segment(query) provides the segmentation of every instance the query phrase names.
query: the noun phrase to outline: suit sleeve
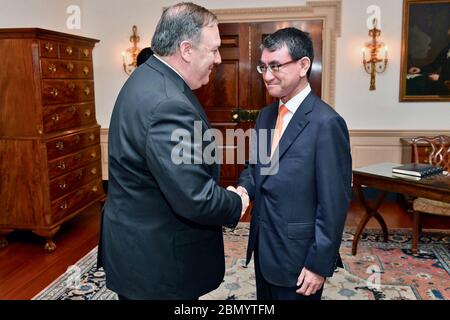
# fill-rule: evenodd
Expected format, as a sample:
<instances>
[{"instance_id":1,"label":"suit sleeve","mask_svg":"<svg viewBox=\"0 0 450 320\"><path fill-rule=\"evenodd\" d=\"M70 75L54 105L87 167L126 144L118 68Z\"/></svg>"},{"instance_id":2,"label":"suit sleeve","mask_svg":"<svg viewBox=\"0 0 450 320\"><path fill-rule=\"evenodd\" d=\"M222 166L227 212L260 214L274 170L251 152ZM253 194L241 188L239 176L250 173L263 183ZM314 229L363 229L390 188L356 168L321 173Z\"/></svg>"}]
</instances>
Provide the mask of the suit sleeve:
<instances>
[{"instance_id":1,"label":"suit sleeve","mask_svg":"<svg viewBox=\"0 0 450 320\"><path fill-rule=\"evenodd\" d=\"M176 214L196 223L207 225L216 225L235 226L239 220L243 203L238 195L219 186L209 172L208 167L203 160L203 142L196 143L194 138L194 122L202 123L197 111L189 104L179 101L165 101L159 105L151 117L148 129L146 143L146 152L147 164L158 183L159 187ZM186 151L184 162L180 163L175 159L179 154L179 147L187 147L181 151ZM172 136L175 131L181 133L185 139L176 139ZM193 143L196 148L197 152L192 151ZM195 134L202 136L203 130Z\"/></svg>"},{"instance_id":2,"label":"suit sleeve","mask_svg":"<svg viewBox=\"0 0 450 320\"><path fill-rule=\"evenodd\" d=\"M351 196L351 188L352 164L348 131L345 121L339 115L326 120L321 126L316 142L316 156L315 164L318 205L316 209L315 240L308 252L305 263L305 267L311 271L326 277L331 276L334 272L336 261L338 256L344 227Z\"/></svg>"},{"instance_id":3,"label":"suit sleeve","mask_svg":"<svg viewBox=\"0 0 450 320\"><path fill-rule=\"evenodd\" d=\"M258 151L258 128L260 113L257 118L255 127L252 131L250 136L249 151L250 152L248 162L247 160L242 171L238 180L237 185L243 187L247 190L250 200L254 200L255 194L255 163L257 163Z\"/></svg>"},{"instance_id":4,"label":"suit sleeve","mask_svg":"<svg viewBox=\"0 0 450 320\"><path fill-rule=\"evenodd\" d=\"M253 171L254 173L254 164L252 164L248 161L247 160L244 166L244 170L242 171L238 181L237 185L240 186L244 187L247 191L248 194L251 201L254 200L255 192L255 185Z\"/></svg>"}]
</instances>

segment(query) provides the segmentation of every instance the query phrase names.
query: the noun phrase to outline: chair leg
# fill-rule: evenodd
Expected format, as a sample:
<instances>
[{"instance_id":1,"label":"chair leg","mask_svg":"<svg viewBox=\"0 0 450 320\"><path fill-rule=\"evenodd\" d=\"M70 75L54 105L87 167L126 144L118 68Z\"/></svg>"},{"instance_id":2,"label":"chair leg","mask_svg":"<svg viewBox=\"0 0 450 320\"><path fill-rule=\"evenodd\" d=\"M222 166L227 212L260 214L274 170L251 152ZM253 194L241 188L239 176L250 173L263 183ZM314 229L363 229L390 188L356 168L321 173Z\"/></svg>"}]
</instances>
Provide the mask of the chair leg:
<instances>
[{"instance_id":1,"label":"chair leg","mask_svg":"<svg viewBox=\"0 0 450 320\"><path fill-rule=\"evenodd\" d=\"M416 211L414 211L413 214L413 230L412 247L412 251L415 255L418 251L418 242L421 231L421 221L420 212Z\"/></svg>"}]
</instances>

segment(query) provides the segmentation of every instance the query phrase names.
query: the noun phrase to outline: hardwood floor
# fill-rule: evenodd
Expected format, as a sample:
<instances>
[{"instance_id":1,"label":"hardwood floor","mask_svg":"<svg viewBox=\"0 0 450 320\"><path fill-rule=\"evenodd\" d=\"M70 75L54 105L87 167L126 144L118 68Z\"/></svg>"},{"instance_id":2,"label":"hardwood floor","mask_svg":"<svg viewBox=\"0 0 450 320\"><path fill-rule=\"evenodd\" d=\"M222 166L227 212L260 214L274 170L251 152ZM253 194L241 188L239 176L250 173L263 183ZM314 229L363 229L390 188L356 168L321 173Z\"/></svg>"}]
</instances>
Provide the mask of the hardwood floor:
<instances>
[{"instance_id":1,"label":"hardwood floor","mask_svg":"<svg viewBox=\"0 0 450 320\"><path fill-rule=\"evenodd\" d=\"M98 241L99 229L100 221L98 213L87 212L87 213L80 215L63 225L55 237L56 249L53 253L49 254L44 251L45 240L29 232L21 231L11 233L7 238L9 245L5 248L0 250L0 299L30 299L38 293L60 275L64 273L70 265L75 263L97 245Z\"/></svg>"},{"instance_id":2,"label":"hardwood floor","mask_svg":"<svg viewBox=\"0 0 450 320\"><path fill-rule=\"evenodd\" d=\"M99 233L99 224L100 218L98 214L86 213L75 218L64 225L54 238L57 248L51 255L44 252L44 240L34 235L30 232L14 232L8 236L9 245L0 251L0 300L21 299L30 299L38 293L59 276L65 272L69 266L75 263L97 245ZM398 203L393 202L383 204L380 211L386 221L388 228L410 228L412 224L412 218ZM450 228L450 219L427 216L424 220L424 228L441 229ZM363 209L358 203L352 202L347 219L346 226L355 227L363 214ZM371 220L367 228L378 228L379 226L375 220Z\"/></svg>"}]
</instances>

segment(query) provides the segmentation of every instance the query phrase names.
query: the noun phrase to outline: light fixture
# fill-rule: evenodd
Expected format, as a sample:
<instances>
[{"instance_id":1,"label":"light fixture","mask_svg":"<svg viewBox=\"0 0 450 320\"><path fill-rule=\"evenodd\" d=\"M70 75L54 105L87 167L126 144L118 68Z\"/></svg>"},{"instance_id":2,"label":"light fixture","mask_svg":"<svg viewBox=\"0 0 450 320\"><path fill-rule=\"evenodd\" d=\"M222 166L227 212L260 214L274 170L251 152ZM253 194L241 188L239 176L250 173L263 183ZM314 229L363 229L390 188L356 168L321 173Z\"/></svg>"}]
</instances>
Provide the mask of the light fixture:
<instances>
[{"instance_id":1,"label":"light fixture","mask_svg":"<svg viewBox=\"0 0 450 320\"><path fill-rule=\"evenodd\" d=\"M375 17L372 22L373 22L373 28L369 30L369 35L372 39L371 41L366 43L362 49L363 61L363 65L365 70L370 76L370 85L369 90L376 90L375 81L375 77L376 73L381 73L385 71L387 66L388 60L387 51L388 53L388 48L383 42L379 42L378 39L381 34L381 30L376 28L377 26L377 20ZM370 54L370 58L366 61L366 48ZM380 51L384 51L384 59L379 57Z\"/></svg>"},{"instance_id":2,"label":"light fixture","mask_svg":"<svg viewBox=\"0 0 450 320\"><path fill-rule=\"evenodd\" d=\"M133 72L136 67L137 63L137 57L138 55L141 50L137 45L140 40L140 38L137 34L137 26L133 25L132 29L133 33L130 37L130 41L133 45L134 46L128 48L124 51L122 52L122 56L123 68L126 74L129 75Z\"/></svg>"}]
</instances>

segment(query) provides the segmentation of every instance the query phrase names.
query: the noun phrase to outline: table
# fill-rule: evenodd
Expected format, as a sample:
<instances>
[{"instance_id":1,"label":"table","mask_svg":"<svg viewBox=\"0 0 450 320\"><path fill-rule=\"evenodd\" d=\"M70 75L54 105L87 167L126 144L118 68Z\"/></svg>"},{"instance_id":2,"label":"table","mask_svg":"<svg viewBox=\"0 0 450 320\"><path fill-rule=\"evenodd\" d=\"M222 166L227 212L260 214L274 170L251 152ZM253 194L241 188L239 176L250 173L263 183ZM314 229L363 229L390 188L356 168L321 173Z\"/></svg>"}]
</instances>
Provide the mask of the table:
<instances>
[{"instance_id":1,"label":"table","mask_svg":"<svg viewBox=\"0 0 450 320\"><path fill-rule=\"evenodd\" d=\"M419 180L412 180L408 178L400 178L392 175L392 168L402 164L392 163L382 163L360 168L353 169L353 187L356 189L359 200L365 209L365 215L358 224L352 245L352 254L356 256L358 242L363 231L367 223L371 218L375 218L381 226L383 233L383 240L386 242L388 238L388 232L386 224L383 218L378 211L388 191L389 192L394 192L415 197L420 197L447 202L450 202L450 176L439 175L423 178ZM372 206L366 201L363 191L363 186L370 187L381 191L376 201Z\"/></svg>"}]
</instances>

